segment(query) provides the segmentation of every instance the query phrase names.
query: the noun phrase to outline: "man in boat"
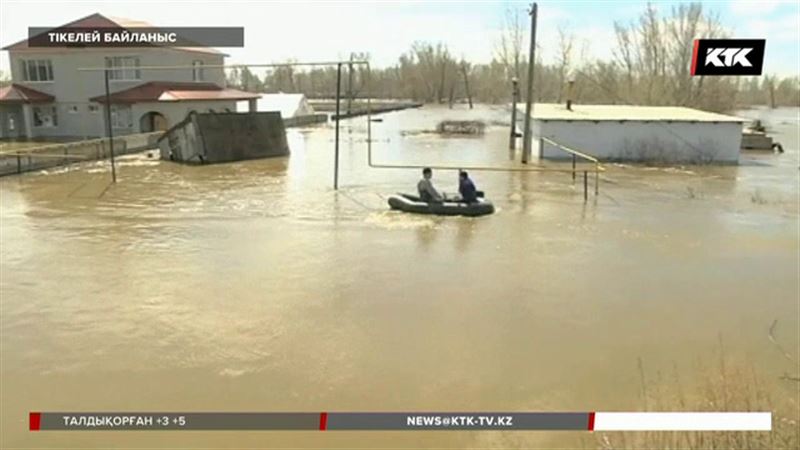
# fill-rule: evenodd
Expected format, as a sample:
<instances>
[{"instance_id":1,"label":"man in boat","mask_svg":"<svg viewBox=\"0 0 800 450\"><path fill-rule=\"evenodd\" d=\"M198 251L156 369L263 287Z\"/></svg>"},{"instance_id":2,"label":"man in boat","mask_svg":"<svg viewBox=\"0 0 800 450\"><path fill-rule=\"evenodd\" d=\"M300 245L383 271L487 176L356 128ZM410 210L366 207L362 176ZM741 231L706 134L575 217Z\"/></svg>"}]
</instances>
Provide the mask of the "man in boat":
<instances>
[{"instance_id":1,"label":"man in boat","mask_svg":"<svg viewBox=\"0 0 800 450\"><path fill-rule=\"evenodd\" d=\"M422 170L423 178L418 183L417 187L420 199L427 203L440 203L444 201L444 196L437 191L434 187L431 180L432 176L432 170L427 167Z\"/></svg>"},{"instance_id":2,"label":"man in boat","mask_svg":"<svg viewBox=\"0 0 800 450\"><path fill-rule=\"evenodd\" d=\"M469 177L467 172L463 170L459 172L459 192L461 197L461 201L465 203L474 203L478 200L476 187L472 181Z\"/></svg>"}]
</instances>

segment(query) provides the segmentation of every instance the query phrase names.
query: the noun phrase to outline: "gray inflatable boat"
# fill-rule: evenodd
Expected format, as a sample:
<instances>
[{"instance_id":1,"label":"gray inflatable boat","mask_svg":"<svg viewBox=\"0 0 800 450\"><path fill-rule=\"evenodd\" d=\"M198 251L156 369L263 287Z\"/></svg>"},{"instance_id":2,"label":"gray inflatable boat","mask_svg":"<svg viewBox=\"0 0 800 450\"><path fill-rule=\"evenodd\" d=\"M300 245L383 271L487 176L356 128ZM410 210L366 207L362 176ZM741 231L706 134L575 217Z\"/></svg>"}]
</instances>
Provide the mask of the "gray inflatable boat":
<instances>
[{"instance_id":1,"label":"gray inflatable boat","mask_svg":"<svg viewBox=\"0 0 800 450\"><path fill-rule=\"evenodd\" d=\"M424 202L417 196L399 193L401 194L391 195L388 199L388 204L393 209L411 213L453 216L457 215L475 217L494 213L494 207L491 202L482 198L478 198L478 201L473 203L466 203L454 201L447 201L440 203L428 203Z\"/></svg>"}]
</instances>

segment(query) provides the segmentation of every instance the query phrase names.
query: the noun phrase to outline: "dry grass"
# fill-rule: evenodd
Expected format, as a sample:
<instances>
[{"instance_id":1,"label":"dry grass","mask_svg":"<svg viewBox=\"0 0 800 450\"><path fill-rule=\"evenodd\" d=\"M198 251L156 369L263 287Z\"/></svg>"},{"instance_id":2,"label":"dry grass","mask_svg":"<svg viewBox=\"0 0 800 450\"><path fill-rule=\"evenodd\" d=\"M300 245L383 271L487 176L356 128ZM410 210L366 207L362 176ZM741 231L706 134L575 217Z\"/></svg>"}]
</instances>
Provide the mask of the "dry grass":
<instances>
[{"instance_id":1,"label":"dry grass","mask_svg":"<svg viewBox=\"0 0 800 450\"><path fill-rule=\"evenodd\" d=\"M773 413L772 432L677 432L663 431L641 432L616 432L596 433L598 449L613 449L800 449L800 425L798 421L799 407L796 396L786 394L799 388L794 380L774 380L781 385L767 385L757 375L754 367L726 360L721 343L720 354L713 366L698 369L699 382L691 383L697 387L686 392L676 366L667 378L660 373L652 380L645 380L642 359L639 360L642 402L645 410L662 412L681 411L697 412L708 411L728 411L733 412L760 411ZM777 391L783 394L770 395Z\"/></svg>"}]
</instances>

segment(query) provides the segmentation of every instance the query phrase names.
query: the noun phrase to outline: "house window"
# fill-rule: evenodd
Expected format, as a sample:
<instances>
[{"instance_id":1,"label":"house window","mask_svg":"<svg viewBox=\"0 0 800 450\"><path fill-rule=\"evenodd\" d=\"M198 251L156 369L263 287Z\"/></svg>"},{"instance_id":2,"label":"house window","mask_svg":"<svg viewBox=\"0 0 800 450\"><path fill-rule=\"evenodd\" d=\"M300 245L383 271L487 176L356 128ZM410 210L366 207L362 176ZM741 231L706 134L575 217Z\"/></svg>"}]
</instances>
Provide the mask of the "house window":
<instances>
[{"instance_id":1,"label":"house window","mask_svg":"<svg viewBox=\"0 0 800 450\"><path fill-rule=\"evenodd\" d=\"M140 63L139 57L127 56L122 56L118 57L105 57L106 67L114 70L109 71L109 79L112 80L122 81L131 80L138 80L141 78Z\"/></svg>"},{"instance_id":2,"label":"house window","mask_svg":"<svg viewBox=\"0 0 800 450\"><path fill-rule=\"evenodd\" d=\"M92 104L88 105L88 111L91 113L98 113L99 109L98 105L95 105Z\"/></svg>"},{"instance_id":3,"label":"house window","mask_svg":"<svg viewBox=\"0 0 800 450\"><path fill-rule=\"evenodd\" d=\"M131 128L133 124L132 123L132 114L131 107L127 105L111 105L111 123L114 128Z\"/></svg>"},{"instance_id":4,"label":"house window","mask_svg":"<svg viewBox=\"0 0 800 450\"><path fill-rule=\"evenodd\" d=\"M193 71L193 81L197 82L198 81L204 81L203 65L204 65L203 61L197 60L192 61Z\"/></svg>"},{"instance_id":5,"label":"house window","mask_svg":"<svg viewBox=\"0 0 800 450\"><path fill-rule=\"evenodd\" d=\"M53 81L54 77L53 76L52 62L49 60L20 60L22 75L22 80L28 82L46 82Z\"/></svg>"},{"instance_id":6,"label":"house window","mask_svg":"<svg viewBox=\"0 0 800 450\"><path fill-rule=\"evenodd\" d=\"M36 127L55 127L58 125L57 110L55 106L36 106L32 108L33 116L33 125Z\"/></svg>"},{"instance_id":7,"label":"house window","mask_svg":"<svg viewBox=\"0 0 800 450\"><path fill-rule=\"evenodd\" d=\"M76 105L71 105L73 106L68 106L67 109L68 113L72 114L76 114L80 111L78 111L78 106Z\"/></svg>"}]
</instances>

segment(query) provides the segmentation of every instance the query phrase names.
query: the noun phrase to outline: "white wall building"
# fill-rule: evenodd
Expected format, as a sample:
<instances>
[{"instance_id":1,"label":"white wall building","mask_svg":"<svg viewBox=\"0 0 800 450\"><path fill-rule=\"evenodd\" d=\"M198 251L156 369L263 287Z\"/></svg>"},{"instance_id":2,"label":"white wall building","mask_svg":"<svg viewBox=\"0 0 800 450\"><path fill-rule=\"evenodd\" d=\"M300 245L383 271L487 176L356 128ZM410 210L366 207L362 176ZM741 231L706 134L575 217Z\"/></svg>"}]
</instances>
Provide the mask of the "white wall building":
<instances>
[{"instance_id":1,"label":"white wall building","mask_svg":"<svg viewBox=\"0 0 800 450\"><path fill-rule=\"evenodd\" d=\"M305 95L298 93L271 93L267 94L261 94L261 98L257 102L257 111L262 112L267 112L276 111L281 113L282 118L286 119L303 116L311 115L315 113L314 109L309 103ZM247 102L238 102L237 107L240 112L245 112L249 110L249 106Z\"/></svg>"},{"instance_id":2,"label":"white wall building","mask_svg":"<svg viewBox=\"0 0 800 450\"><path fill-rule=\"evenodd\" d=\"M548 143L539 141L539 137L545 137L564 145L596 157L602 161L713 163L733 164L738 163L744 119L682 107L663 107L612 105L572 105L570 110L564 104L535 104L532 119L533 148L539 147L539 157L546 159L571 159L572 155Z\"/></svg>"},{"instance_id":3,"label":"white wall building","mask_svg":"<svg viewBox=\"0 0 800 450\"><path fill-rule=\"evenodd\" d=\"M104 75L102 71L87 72L77 70L81 68L111 67L110 80L112 122L114 134L127 134L165 129L181 120L192 110L200 112L236 110L236 101L256 99L259 95L226 88L223 68L205 66L222 65L226 55L212 48L191 47L83 48L30 47L26 40L2 48L8 51L13 85L0 89L0 137L40 138L45 137L89 137L106 135ZM64 25L72 28L89 27L119 28L152 27L148 23L94 14ZM183 65L187 69L147 70L139 67Z\"/></svg>"}]
</instances>

